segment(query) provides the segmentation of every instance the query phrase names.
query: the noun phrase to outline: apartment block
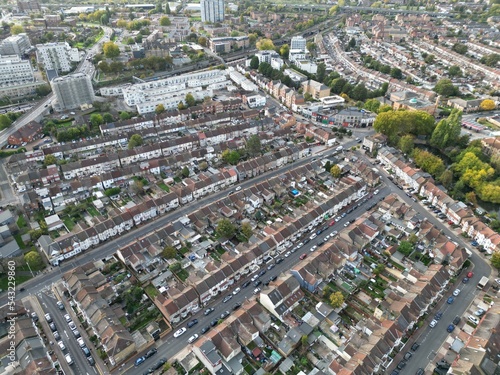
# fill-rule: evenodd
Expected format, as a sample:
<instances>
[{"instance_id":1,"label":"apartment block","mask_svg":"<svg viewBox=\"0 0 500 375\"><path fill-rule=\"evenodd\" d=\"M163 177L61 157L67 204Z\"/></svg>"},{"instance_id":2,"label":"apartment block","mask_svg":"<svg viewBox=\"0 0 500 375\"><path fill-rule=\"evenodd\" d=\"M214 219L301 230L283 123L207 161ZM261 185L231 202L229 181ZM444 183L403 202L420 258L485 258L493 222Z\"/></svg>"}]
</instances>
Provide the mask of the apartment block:
<instances>
[{"instance_id":1,"label":"apartment block","mask_svg":"<svg viewBox=\"0 0 500 375\"><path fill-rule=\"evenodd\" d=\"M224 4L224 0L201 0L200 2L202 22L209 22L213 23L218 22L223 22L225 14Z\"/></svg>"},{"instance_id":2,"label":"apartment block","mask_svg":"<svg viewBox=\"0 0 500 375\"><path fill-rule=\"evenodd\" d=\"M36 47L37 51L36 54L38 63L43 65L46 70L55 70L61 72L68 72L72 70L72 63L80 62L80 56L77 48L71 48L67 42L61 42L59 43L55 43L37 44Z\"/></svg>"},{"instance_id":3,"label":"apartment block","mask_svg":"<svg viewBox=\"0 0 500 375\"><path fill-rule=\"evenodd\" d=\"M84 104L90 104L95 101L95 97L90 77L82 73L77 73L55 78L50 82L57 99L58 106L61 110L78 108Z\"/></svg>"},{"instance_id":4,"label":"apartment block","mask_svg":"<svg viewBox=\"0 0 500 375\"><path fill-rule=\"evenodd\" d=\"M17 55L21 57L23 55L31 48L31 44L29 39L26 33L22 33L20 34L11 36L3 40L0 45L0 55Z\"/></svg>"}]
</instances>

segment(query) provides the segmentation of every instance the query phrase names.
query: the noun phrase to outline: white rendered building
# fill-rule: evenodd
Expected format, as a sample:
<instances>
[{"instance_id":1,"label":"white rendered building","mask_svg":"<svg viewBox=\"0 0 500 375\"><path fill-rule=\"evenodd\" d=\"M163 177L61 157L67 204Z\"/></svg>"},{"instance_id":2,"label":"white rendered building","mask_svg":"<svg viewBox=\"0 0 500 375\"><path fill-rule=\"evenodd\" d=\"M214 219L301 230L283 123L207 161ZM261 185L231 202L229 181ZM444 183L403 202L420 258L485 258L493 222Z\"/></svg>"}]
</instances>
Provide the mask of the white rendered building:
<instances>
[{"instance_id":1,"label":"white rendered building","mask_svg":"<svg viewBox=\"0 0 500 375\"><path fill-rule=\"evenodd\" d=\"M80 55L77 48L71 48L67 42L61 42L59 43L55 43L37 44L36 47L37 51L36 54L38 63L42 64L46 70L54 70L62 72L68 72L72 70L72 63L80 61Z\"/></svg>"}]
</instances>

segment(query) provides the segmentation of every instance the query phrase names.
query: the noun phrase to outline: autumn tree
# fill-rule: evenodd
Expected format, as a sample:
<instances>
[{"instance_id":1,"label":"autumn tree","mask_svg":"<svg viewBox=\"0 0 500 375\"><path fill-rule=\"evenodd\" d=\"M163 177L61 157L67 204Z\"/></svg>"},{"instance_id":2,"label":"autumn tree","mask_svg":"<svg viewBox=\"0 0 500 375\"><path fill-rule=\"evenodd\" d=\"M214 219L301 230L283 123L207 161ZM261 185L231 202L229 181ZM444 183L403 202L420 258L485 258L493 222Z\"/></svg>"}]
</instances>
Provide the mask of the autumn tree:
<instances>
[{"instance_id":1,"label":"autumn tree","mask_svg":"<svg viewBox=\"0 0 500 375\"><path fill-rule=\"evenodd\" d=\"M143 144L143 140L141 136L138 134L133 134L130 138L128 144L128 149L132 149L136 147L140 146Z\"/></svg>"},{"instance_id":2,"label":"autumn tree","mask_svg":"<svg viewBox=\"0 0 500 375\"><path fill-rule=\"evenodd\" d=\"M172 246L168 245L163 249L162 253L162 257L166 258L167 259L172 259L176 257L177 253L177 250Z\"/></svg>"},{"instance_id":3,"label":"autumn tree","mask_svg":"<svg viewBox=\"0 0 500 375\"><path fill-rule=\"evenodd\" d=\"M220 219L217 224L216 231L217 235L221 238L227 239L231 239L235 234L236 232L236 228L229 219Z\"/></svg>"},{"instance_id":4,"label":"autumn tree","mask_svg":"<svg viewBox=\"0 0 500 375\"><path fill-rule=\"evenodd\" d=\"M144 184L141 180L137 179L132 182L130 186L133 193L137 195L142 195L144 192Z\"/></svg>"},{"instance_id":5,"label":"autumn tree","mask_svg":"<svg viewBox=\"0 0 500 375\"><path fill-rule=\"evenodd\" d=\"M336 291L331 294L329 298L330 303L333 308L341 308L344 303L344 297L343 295L340 291Z\"/></svg>"},{"instance_id":6,"label":"autumn tree","mask_svg":"<svg viewBox=\"0 0 500 375\"><path fill-rule=\"evenodd\" d=\"M290 46L287 44L285 44L281 46L279 50L279 54L285 59L288 59L290 50Z\"/></svg>"},{"instance_id":7,"label":"autumn tree","mask_svg":"<svg viewBox=\"0 0 500 375\"><path fill-rule=\"evenodd\" d=\"M171 24L171 22L168 16L162 16L159 21L160 26L170 26Z\"/></svg>"},{"instance_id":8,"label":"autumn tree","mask_svg":"<svg viewBox=\"0 0 500 375\"><path fill-rule=\"evenodd\" d=\"M16 35L24 32L24 29L22 25L17 24L10 26L10 31L12 35Z\"/></svg>"},{"instance_id":9,"label":"autumn tree","mask_svg":"<svg viewBox=\"0 0 500 375\"><path fill-rule=\"evenodd\" d=\"M194 94L188 93L185 97L185 101L188 107L192 107L196 105L196 100L193 95Z\"/></svg>"},{"instance_id":10,"label":"autumn tree","mask_svg":"<svg viewBox=\"0 0 500 375\"><path fill-rule=\"evenodd\" d=\"M466 201L472 203L473 205L477 205L477 197L475 193L475 192L472 191L467 193L466 192L465 197Z\"/></svg>"},{"instance_id":11,"label":"autumn tree","mask_svg":"<svg viewBox=\"0 0 500 375\"><path fill-rule=\"evenodd\" d=\"M155 109L155 113L157 114L161 114L161 113L165 112L165 108L163 104L161 104L161 103L157 105Z\"/></svg>"},{"instance_id":12,"label":"autumn tree","mask_svg":"<svg viewBox=\"0 0 500 375\"><path fill-rule=\"evenodd\" d=\"M110 41L103 44L103 52L106 58L115 58L119 56L120 52L119 48L114 42Z\"/></svg>"},{"instance_id":13,"label":"autumn tree","mask_svg":"<svg viewBox=\"0 0 500 375\"><path fill-rule=\"evenodd\" d=\"M245 238L247 242L253 234L253 232L252 225L248 222L243 222L241 225L240 232Z\"/></svg>"},{"instance_id":14,"label":"autumn tree","mask_svg":"<svg viewBox=\"0 0 500 375\"><path fill-rule=\"evenodd\" d=\"M399 140L400 136L407 134L411 134L415 136L433 134L435 120L433 116L423 111L394 111L390 110L386 112L382 112L382 105L379 109L379 113L376 118L373 126L375 130L387 136L391 144L397 145Z\"/></svg>"},{"instance_id":15,"label":"autumn tree","mask_svg":"<svg viewBox=\"0 0 500 375\"><path fill-rule=\"evenodd\" d=\"M208 45L208 41L206 37L202 36L201 35L198 39L198 44L204 47L206 47Z\"/></svg>"},{"instance_id":16,"label":"autumn tree","mask_svg":"<svg viewBox=\"0 0 500 375\"><path fill-rule=\"evenodd\" d=\"M45 156L44 161L44 165L47 166L57 164L57 159L53 154L49 154Z\"/></svg>"},{"instance_id":17,"label":"autumn tree","mask_svg":"<svg viewBox=\"0 0 500 375\"><path fill-rule=\"evenodd\" d=\"M491 262L492 266L498 269L500 269L500 252L498 251L494 251L491 257Z\"/></svg>"},{"instance_id":18,"label":"autumn tree","mask_svg":"<svg viewBox=\"0 0 500 375\"><path fill-rule=\"evenodd\" d=\"M274 44L271 39L263 38L258 41L257 41L256 45L257 49L262 50L275 50L275 48Z\"/></svg>"},{"instance_id":19,"label":"autumn tree","mask_svg":"<svg viewBox=\"0 0 500 375\"><path fill-rule=\"evenodd\" d=\"M232 151L228 149L227 149L223 151L222 155L222 159L227 163L232 165L236 165L238 162L240 158L240 155L238 151L234 150Z\"/></svg>"},{"instance_id":20,"label":"autumn tree","mask_svg":"<svg viewBox=\"0 0 500 375\"><path fill-rule=\"evenodd\" d=\"M453 173L451 170L447 169L438 177L438 179L446 188L450 188L452 186L453 178Z\"/></svg>"},{"instance_id":21,"label":"autumn tree","mask_svg":"<svg viewBox=\"0 0 500 375\"><path fill-rule=\"evenodd\" d=\"M341 175L341 171L340 167L336 164L332 166L330 170L330 174L335 178L339 178Z\"/></svg>"},{"instance_id":22,"label":"autumn tree","mask_svg":"<svg viewBox=\"0 0 500 375\"><path fill-rule=\"evenodd\" d=\"M494 101L490 99L484 99L480 104L480 109L485 111L489 111L494 110L496 106Z\"/></svg>"},{"instance_id":23,"label":"autumn tree","mask_svg":"<svg viewBox=\"0 0 500 375\"><path fill-rule=\"evenodd\" d=\"M437 156L425 150L415 149L412 155L416 164L423 170L429 173L437 178L445 171L445 166L443 160Z\"/></svg>"}]
</instances>

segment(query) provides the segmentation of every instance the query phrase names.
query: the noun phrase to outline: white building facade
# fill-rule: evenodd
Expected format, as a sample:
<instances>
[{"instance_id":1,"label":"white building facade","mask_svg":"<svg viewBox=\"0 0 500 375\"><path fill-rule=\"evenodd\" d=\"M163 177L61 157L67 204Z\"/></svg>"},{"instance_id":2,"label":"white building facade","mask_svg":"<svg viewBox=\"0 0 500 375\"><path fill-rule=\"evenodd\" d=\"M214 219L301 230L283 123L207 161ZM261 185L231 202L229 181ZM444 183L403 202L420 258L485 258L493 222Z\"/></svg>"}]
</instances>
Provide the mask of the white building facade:
<instances>
[{"instance_id":1,"label":"white building facade","mask_svg":"<svg viewBox=\"0 0 500 375\"><path fill-rule=\"evenodd\" d=\"M55 70L61 72L68 72L72 70L72 63L80 62L80 56L77 48L71 48L67 42L59 42L61 43L56 43L36 44L36 50L37 62L43 65L46 70Z\"/></svg>"},{"instance_id":2,"label":"white building facade","mask_svg":"<svg viewBox=\"0 0 500 375\"><path fill-rule=\"evenodd\" d=\"M224 0L201 0L200 2L201 14L202 22L213 22L211 23L219 22L223 22L225 14L224 4Z\"/></svg>"}]
</instances>

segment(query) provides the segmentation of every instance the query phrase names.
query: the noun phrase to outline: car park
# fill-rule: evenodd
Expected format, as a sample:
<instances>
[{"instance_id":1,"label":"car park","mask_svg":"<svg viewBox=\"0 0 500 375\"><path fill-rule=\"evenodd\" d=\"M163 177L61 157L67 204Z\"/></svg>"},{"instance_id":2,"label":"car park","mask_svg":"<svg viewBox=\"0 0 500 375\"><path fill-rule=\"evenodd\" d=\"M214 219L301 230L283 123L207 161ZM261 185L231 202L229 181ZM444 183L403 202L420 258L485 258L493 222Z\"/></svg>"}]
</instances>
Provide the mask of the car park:
<instances>
[{"instance_id":1,"label":"car park","mask_svg":"<svg viewBox=\"0 0 500 375\"><path fill-rule=\"evenodd\" d=\"M174 336L175 338L179 337L187 331L188 330L184 327L181 328L174 333Z\"/></svg>"},{"instance_id":2,"label":"car park","mask_svg":"<svg viewBox=\"0 0 500 375\"><path fill-rule=\"evenodd\" d=\"M188 340L188 344L189 342L190 344L197 340L199 337L199 335L197 334L192 335Z\"/></svg>"},{"instance_id":3,"label":"car park","mask_svg":"<svg viewBox=\"0 0 500 375\"><path fill-rule=\"evenodd\" d=\"M204 311L204 316L206 316L212 313L215 309L213 308L209 308Z\"/></svg>"},{"instance_id":4,"label":"car park","mask_svg":"<svg viewBox=\"0 0 500 375\"><path fill-rule=\"evenodd\" d=\"M461 290L460 289L456 289L453 293L453 296L458 296L460 294Z\"/></svg>"},{"instance_id":5,"label":"car park","mask_svg":"<svg viewBox=\"0 0 500 375\"><path fill-rule=\"evenodd\" d=\"M433 328L437 325L438 321L434 319L434 320L431 321L429 325L430 328Z\"/></svg>"},{"instance_id":6,"label":"car park","mask_svg":"<svg viewBox=\"0 0 500 375\"><path fill-rule=\"evenodd\" d=\"M447 299L447 304L453 304L454 300L454 298L455 297L451 296Z\"/></svg>"},{"instance_id":7,"label":"car park","mask_svg":"<svg viewBox=\"0 0 500 375\"><path fill-rule=\"evenodd\" d=\"M190 321L187 324L187 328L191 328L195 325L198 324L198 320L196 319L194 319Z\"/></svg>"},{"instance_id":8,"label":"car park","mask_svg":"<svg viewBox=\"0 0 500 375\"><path fill-rule=\"evenodd\" d=\"M232 297L231 293L230 295L225 296L223 300L221 301L224 303L228 302Z\"/></svg>"}]
</instances>

